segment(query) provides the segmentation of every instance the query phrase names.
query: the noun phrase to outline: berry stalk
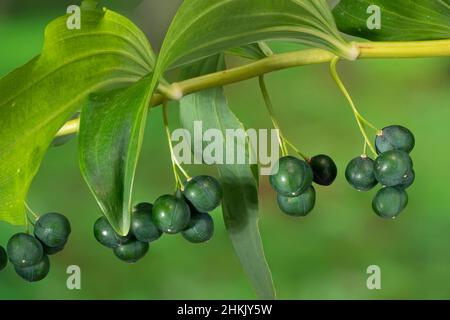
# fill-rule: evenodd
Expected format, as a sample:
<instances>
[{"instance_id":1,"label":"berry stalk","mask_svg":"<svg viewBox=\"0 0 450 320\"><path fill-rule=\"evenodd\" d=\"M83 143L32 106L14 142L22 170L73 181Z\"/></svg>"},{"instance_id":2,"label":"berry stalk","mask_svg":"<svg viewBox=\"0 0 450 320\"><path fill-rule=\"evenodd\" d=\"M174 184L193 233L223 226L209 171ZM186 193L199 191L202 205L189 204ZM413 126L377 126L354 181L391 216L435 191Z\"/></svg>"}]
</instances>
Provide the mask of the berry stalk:
<instances>
[{"instance_id":1,"label":"berry stalk","mask_svg":"<svg viewBox=\"0 0 450 320\"><path fill-rule=\"evenodd\" d=\"M365 141L365 143L370 149L374 155L378 155L377 154L373 145L368 137L367 133L365 129L365 125L367 125L373 129L378 132L379 130L373 125L363 117L361 115L357 109L350 95L342 81L339 76L337 72L336 66L339 60L339 57L335 57L330 64L330 68L331 74L336 83L343 94L349 103L351 107L361 133Z\"/></svg>"}]
</instances>

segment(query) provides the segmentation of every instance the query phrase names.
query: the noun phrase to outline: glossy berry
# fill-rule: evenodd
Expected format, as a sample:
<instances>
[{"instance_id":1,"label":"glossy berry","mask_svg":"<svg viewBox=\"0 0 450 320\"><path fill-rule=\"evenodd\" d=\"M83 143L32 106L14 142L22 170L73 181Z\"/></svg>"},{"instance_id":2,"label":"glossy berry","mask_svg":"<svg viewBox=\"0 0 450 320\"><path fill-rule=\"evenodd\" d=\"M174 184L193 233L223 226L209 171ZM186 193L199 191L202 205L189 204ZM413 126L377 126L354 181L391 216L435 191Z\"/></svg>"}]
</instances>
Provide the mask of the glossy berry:
<instances>
[{"instance_id":1,"label":"glossy berry","mask_svg":"<svg viewBox=\"0 0 450 320\"><path fill-rule=\"evenodd\" d=\"M415 140L414 136L411 131L404 127L397 125L393 125L384 128L380 134L376 136L375 144L377 151L380 154L392 150L400 150L409 153L412 151L415 145Z\"/></svg>"},{"instance_id":2,"label":"glossy berry","mask_svg":"<svg viewBox=\"0 0 450 320\"><path fill-rule=\"evenodd\" d=\"M182 236L188 241L194 243L200 243L205 242L211 239L213 235L214 231L214 222L211 216L207 213L196 213L193 214L190 222L187 228L182 232Z\"/></svg>"},{"instance_id":3,"label":"glossy berry","mask_svg":"<svg viewBox=\"0 0 450 320\"><path fill-rule=\"evenodd\" d=\"M11 263L18 267L28 267L34 265L38 263L42 260L44 254L42 245L36 238L28 234L22 233L17 233L10 238L7 245L7 254Z\"/></svg>"},{"instance_id":4,"label":"glossy berry","mask_svg":"<svg viewBox=\"0 0 450 320\"><path fill-rule=\"evenodd\" d=\"M367 191L373 188L377 183L374 173L374 161L370 158L361 156L353 159L348 164L345 172L345 176L349 184L356 189L360 191Z\"/></svg>"},{"instance_id":5,"label":"glossy berry","mask_svg":"<svg viewBox=\"0 0 450 320\"><path fill-rule=\"evenodd\" d=\"M221 202L223 194L222 188L219 182L214 178L210 176L206 176L197 176L191 179L186 183L184 191L184 195L195 208L200 212L209 212L213 210L219 206Z\"/></svg>"},{"instance_id":6,"label":"glossy berry","mask_svg":"<svg viewBox=\"0 0 450 320\"><path fill-rule=\"evenodd\" d=\"M156 200L152 212L152 219L158 228L163 232L171 234L174 234L182 231L188 226L191 216L189 207L186 202L182 197L176 197L172 195L163 195Z\"/></svg>"},{"instance_id":7,"label":"glossy berry","mask_svg":"<svg viewBox=\"0 0 450 320\"><path fill-rule=\"evenodd\" d=\"M396 187L404 190L408 188L414 183L415 179L415 172L414 170L410 170L412 171L408 173L407 176L406 180L401 184L397 185Z\"/></svg>"},{"instance_id":8,"label":"glossy berry","mask_svg":"<svg viewBox=\"0 0 450 320\"><path fill-rule=\"evenodd\" d=\"M4 269L6 267L8 259L7 256L6 250L1 246L0 247L0 271Z\"/></svg>"},{"instance_id":9,"label":"glossy berry","mask_svg":"<svg viewBox=\"0 0 450 320\"><path fill-rule=\"evenodd\" d=\"M278 171L270 176L270 183L277 193L287 197L295 197L302 193L311 186L313 179L313 172L310 166L306 162L291 156L287 156L279 159L278 166Z\"/></svg>"},{"instance_id":10,"label":"glossy berry","mask_svg":"<svg viewBox=\"0 0 450 320\"><path fill-rule=\"evenodd\" d=\"M97 241L103 245L109 248L115 248L129 240L129 237L124 237L117 234L112 227L105 217L101 217L94 223L94 235Z\"/></svg>"},{"instance_id":11,"label":"glossy berry","mask_svg":"<svg viewBox=\"0 0 450 320\"><path fill-rule=\"evenodd\" d=\"M145 256L149 249L149 244L146 242L142 242L135 239L131 239L125 243L120 245L114 249L114 253L119 259L128 263L135 263L140 259Z\"/></svg>"},{"instance_id":12,"label":"glossy berry","mask_svg":"<svg viewBox=\"0 0 450 320\"><path fill-rule=\"evenodd\" d=\"M18 275L25 280L29 282L34 282L42 280L48 275L50 268L50 264L48 256L44 255L42 259L36 264L31 266L25 267L21 267L15 266L15 270Z\"/></svg>"},{"instance_id":13,"label":"glossy berry","mask_svg":"<svg viewBox=\"0 0 450 320\"><path fill-rule=\"evenodd\" d=\"M34 229L34 233L36 237L44 244L49 247L61 247L66 243L71 232L71 228L70 223L66 217L58 213L48 213L39 217L35 225Z\"/></svg>"},{"instance_id":14,"label":"glossy berry","mask_svg":"<svg viewBox=\"0 0 450 320\"><path fill-rule=\"evenodd\" d=\"M337 167L335 163L332 158L326 155L317 155L310 159L309 163L313 172L313 181L320 185L327 186L331 185L334 181L337 175Z\"/></svg>"},{"instance_id":15,"label":"glossy berry","mask_svg":"<svg viewBox=\"0 0 450 320\"><path fill-rule=\"evenodd\" d=\"M395 218L400 212L404 210L408 202L408 197L407 193L403 190L398 188L392 187L384 187L376 194L373 200L372 205L373 209L377 215L383 218Z\"/></svg>"},{"instance_id":16,"label":"glossy berry","mask_svg":"<svg viewBox=\"0 0 450 320\"><path fill-rule=\"evenodd\" d=\"M134 206L133 211L134 212L147 212L151 213L153 206L153 204L146 202L141 202Z\"/></svg>"},{"instance_id":17,"label":"glossy berry","mask_svg":"<svg viewBox=\"0 0 450 320\"><path fill-rule=\"evenodd\" d=\"M64 249L65 245L60 246L56 247L51 247L44 245L46 244L41 243L43 247L44 251L44 254L49 255L53 255L60 252Z\"/></svg>"},{"instance_id":18,"label":"glossy berry","mask_svg":"<svg viewBox=\"0 0 450 320\"><path fill-rule=\"evenodd\" d=\"M403 151L397 150L392 150L384 153L377 157L376 161L375 159L374 171L376 179L384 186L394 186L405 183L408 179L408 175L412 170L413 165L411 159L407 153Z\"/></svg>"},{"instance_id":19,"label":"glossy berry","mask_svg":"<svg viewBox=\"0 0 450 320\"><path fill-rule=\"evenodd\" d=\"M315 205L316 194L314 187L311 186L310 188L300 195L295 197L288 197L278 194L277 198L280 209L285 213L291 216L298 216L296 217L305 216L311 212Z\"/></svg>"},{"instance_id":20,"label":"glossy berry","mask_svg":"<svg viewBox=\"0 0 450 320\"><path fill-rule=\"evenodd\" d=\"M131 231L137 240L144 242L150 242L158 239L162 234L155 224L152 219L152 205L147 203L139 204L135 207L131 217Z\"/></svg>"}]
</instances>

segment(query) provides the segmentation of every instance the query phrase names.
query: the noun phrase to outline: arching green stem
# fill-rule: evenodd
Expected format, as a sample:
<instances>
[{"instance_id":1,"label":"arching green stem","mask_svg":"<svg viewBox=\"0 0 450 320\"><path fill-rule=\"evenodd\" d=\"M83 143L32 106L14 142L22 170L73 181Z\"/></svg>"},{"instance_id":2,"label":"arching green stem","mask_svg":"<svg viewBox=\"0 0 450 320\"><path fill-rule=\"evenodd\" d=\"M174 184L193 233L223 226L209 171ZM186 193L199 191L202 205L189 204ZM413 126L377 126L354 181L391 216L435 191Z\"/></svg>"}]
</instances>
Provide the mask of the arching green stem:
<instances>
[{"instance_id":1,"label":"arching green stem","mask_svg":"<svg viewBox=\"0 0 450 320\"><path fill-rule=\"evenodd\" d=\"M36 221L37 220L39 219L39 215L33 211L30 207L27 202L24 202L25 206L28 211L33 217Z\"/></svg>"},{"instance_id":2,"label":"arching green stem","mask_svg":"<svg viewBox=\"0 0 450 320\"><path fill-rule=\"evenodd\" d=\"M273 105L264 80L264 76L259 76L259 83L260 87L265 103L267 109L274 127L277 131L278 138L283 157L289 154L287 146L291 147L296 153L306 160L308 159L298 148L286 139L274 115Z\"/></svg>"},{"instance_id":3,"label":"arching green stem","mask_svg":"<svg viewBox=\"0 0 450 320\"><path fill-rule=\"evenodd\" d=\"M330 64L330 70L333 78L341 91L349 103L351 107L360 130L365 142L373 153L374 155L378 155L377 154L373 145L368 137L367 133L365 129L365 125L369 126L377 132L379 131L377 128L364 118L361 115L357 109L350 95L339 76L337 72L336 66L339 60L339 57L335 57Z\"/></svg>"}]
</instances>

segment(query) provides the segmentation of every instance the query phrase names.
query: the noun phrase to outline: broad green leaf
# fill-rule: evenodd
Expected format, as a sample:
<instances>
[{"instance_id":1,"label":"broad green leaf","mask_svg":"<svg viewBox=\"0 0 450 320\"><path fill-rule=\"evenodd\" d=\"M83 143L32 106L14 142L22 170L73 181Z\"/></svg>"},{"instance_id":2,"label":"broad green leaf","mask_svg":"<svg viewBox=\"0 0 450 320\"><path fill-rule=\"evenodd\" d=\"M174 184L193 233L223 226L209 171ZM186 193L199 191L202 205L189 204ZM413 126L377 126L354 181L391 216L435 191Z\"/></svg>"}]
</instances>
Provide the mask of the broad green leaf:
<instances>
[{"instance_id":1,"label":"broad green leaf","mask_svg":"<svg viewBox=\"0 0 450 320\"><path fill-rule=\"evenodd\" d=\"M145 37L134 24L122 16L107 10L102 11L81 11L81 30L68 30L66 23L68 16L60 17L49 24L45 32L44 46L41 54L22 67L15 70L0 80L0 220L15 224L25 224L24 201L33 178L38 170L42 159L55 134L67 119L79 110L89 93L106 88L123 86L137 81L149 72L154 57Z\"/></svg>"},{"instance_id":2,"label":"broad green leaf","mask_svg":"<svg viewBox=\"0 0 450 320\"><path fill-rule=\"evenodd\" d=\"M423 40L446 39L450 38L450 0L341 0L333 11L339 30L347 34L376 41L406 41ZM370 29L367 27L373 23L371 16L375 15L374 6L379 6L381 19L380 29L374 28Z\"/></svg>"},{"instance_id":3,"label":"broad green leaf","mask_svg":"<svg viewBox=\"0 0 450 320\"><path fill-rule=\"evenodd\" d=\"M224 191L224 195L222 207L225 224L237 256L249 278L259 298L264 299L273 299L275 295L270 271L265 258L261 239L258 227L258 184L254 174L254 166L246 164L224 164L217 166ZM190 131L191 136L195 138L193 134L194 121L202 121L203 130L214 128L220 130L225 138L225 129L245 129L229 108L222 88L215 88L184 97L180 103L180 115L183 126ZM215 56L191 68L189 72L191 76L204 74L224 69L223 56ZM248 163L249 151L248 143L238 140L235 146L229 140L227 148L236 148L243 147L247 150L246 157Z\"/></svg>"},{"instance_id":4,"label":"broad green leaf","mask_svg":"<svg viewBox=\"0 0 450 320\"><path fill-rule=\"evenodd\" d=\"M150 84L151 77L146 77L129 87L99 94L91 95L89 101L82 111L80 122L79 147L79 156L81 172L103 211L111 224L117 232L123 235L128 234L130 224L131 198L133 181L144 131L147 108L150 98L148 89Z\"/></svg>"},{"instance_id":5,"label":"broad green leaf","mask_svg":"<svg viewBox=\"0 0 450 320\"><path fill-rule=\"evenodd\" d=\"M225 53L245 58L252 60L259 60L267 57L273 54L273 53L268 45L263 42L258 42L260 43L254 43L246 45L240 47L232 48L226 51Z\"/></svg>"},{"instance_id":6,"label":"broad green leaf","mask_svg":"<svg viewBox=\"0 0 450 320\"><path fill-rule=\"evenodd\" d=\"M185 0L178 10L166 35L155 70L155 76L158 77L170 67L174 65L180 65L201 59L228 49L256 42L273 39L289 39L328 49L345 58L354 59L358 55L354 48L342 38L335 25L331 11L326 0Z\"/></svg>"}]
</instances>

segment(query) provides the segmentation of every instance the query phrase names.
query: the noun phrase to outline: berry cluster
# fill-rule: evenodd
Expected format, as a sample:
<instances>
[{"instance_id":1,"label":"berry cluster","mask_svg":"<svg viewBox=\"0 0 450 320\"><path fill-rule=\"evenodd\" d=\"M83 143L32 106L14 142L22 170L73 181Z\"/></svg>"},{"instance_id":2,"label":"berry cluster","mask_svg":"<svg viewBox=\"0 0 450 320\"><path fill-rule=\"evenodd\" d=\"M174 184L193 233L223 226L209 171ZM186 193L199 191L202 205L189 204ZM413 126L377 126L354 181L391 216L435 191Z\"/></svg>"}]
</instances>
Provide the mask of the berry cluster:
<instances>
[{"instance_id":1,"label":"berry cluster","mask_svg":"<svg viewBox=\"0 0 450 320\"><path fill-rule=\"evenodd\" d=\"M413 184L415 177L412 160L408 154L413 150L415 143L414 137L410 130L401 126L393 125L385 128L376 136L375 145L378 156L375 161L365 155L352 159L346 169L345 175L348 182L356 189L360 191L369 191L379 183L383 186L377 193L373 199L372 206L376 214L383 218L395 218L406 206L408 202L408 196L405 190Z\"/></svg>"},{"instance_id":2,"label":"berry cluster","mask_svg":"<svg viewBox=\"0 0 450 320\"><path fill-rule=\"evenodd\" d=\"M132 264L145 256L149 249L149 243L159 239L163 233L172 234L181 233L186 240L193 243L200 243L208 241L214 234L214 222L209 213L220 205L222 198L222 189L220 184L215 178L208 176L196 176L187 182L183 191L179 190L173 195L164 195L158 198L153 205L149 203L141 203L135 206L131 216L131 222L130 231L127 236L121 236L117 234L107 220L103 217L99 218L94 225L94 235L98 242L107 247L113 249L114 254L121 260Z\"/></svg>"},{"instance_id":3,"label":"berry cluster","mask_svg":"<svg viewBox=\"0 0 450 320\"><path fill-rule=\"evenodd\" d=\"M318 155L306 161L304 161L292 156L285 156L279 159L278 166L278 171L270 176L270 184L277 193L277 199L280 209L285 213L291 216L305 216L312 211L315 205L316 195L315 188L311 185L314 182L319 185L328 186L332 184L337 175L337 168L333 160L328 155Z\"/></svg>"},{"instance_id":4,"label":"berry cluster","mask_svg":"<svg viewBox=\"0 0 450 320\"><path fill-rule=\"evenodd\" d=\"M71 232L71 227L67 218L59 213L47 213L37 218L34 228L34 236L27 233L17 233L10 238L7 245L7 252L0 246L0 270L6 267L8 258L13 265L17 274L25 280L31 282L39 281L43 279L48 275L50 267L50 262L48 256L55 254L63 250L66 243Z\"/></svg>"}]
</instances>

